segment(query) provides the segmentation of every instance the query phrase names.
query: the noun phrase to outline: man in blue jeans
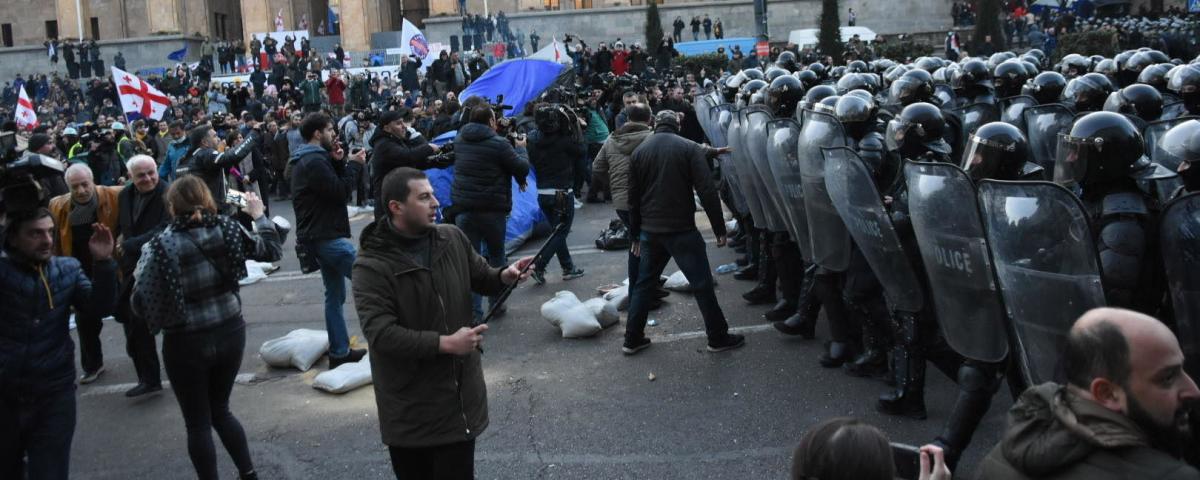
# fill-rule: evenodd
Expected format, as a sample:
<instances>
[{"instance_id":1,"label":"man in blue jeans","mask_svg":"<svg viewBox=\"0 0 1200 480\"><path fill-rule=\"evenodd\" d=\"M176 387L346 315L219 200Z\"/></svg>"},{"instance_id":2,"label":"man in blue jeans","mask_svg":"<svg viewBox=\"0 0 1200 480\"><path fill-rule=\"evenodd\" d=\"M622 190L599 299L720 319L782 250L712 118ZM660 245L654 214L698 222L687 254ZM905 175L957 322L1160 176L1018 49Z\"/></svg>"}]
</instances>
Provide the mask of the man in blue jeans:
<instances>
[{"instance_id":1,"label":"man in blue jeans","mask_svg":"<svg viewBox=\"0 0 1200 480\"><path fill-rule=\"evenodd\" d=\"M358 188L357 180L365 162L365 151L349 155L335 144L336 131L332 120L324 114L314 113L304 118L300 126L300 133L305 143L296 148L291 157L293 202L298 225L297 246L306 246L318 261L325 290L325 320L329 343L329 366L331 370L345 363L357 362L366 354L365 350L349 348L349 337L343 311L346 295L346 279L350 279L356 256L355 248L349 240L351 234L346 206L352 193Z\"/></svg>"},{"instance_id":2,"label":"man in blue jeans","mask_svg":"<svg viewBox=\"0 0 1200 480\"><path fill-rule=\"evenodd\" d=\"M668 109L656 114L654 133L636 148L631 156L629 193L631 252L640 258L638 279L634 282L622 352L629 356L649 347L651 342L644 334L649 307L657 298L654 294L661 273L672 258L689 281L705 324L709 352L719 352L739 348L745 345L744 336L729 333L727 323L715 296L713 279L704 241L695 223L693 191L698 195L712 227L718 248L726 245L726 231L718 195L706 157L728 152L727 148L715 149L700 145L679 135L681 115Z\"/></svg>"}]
</instances>

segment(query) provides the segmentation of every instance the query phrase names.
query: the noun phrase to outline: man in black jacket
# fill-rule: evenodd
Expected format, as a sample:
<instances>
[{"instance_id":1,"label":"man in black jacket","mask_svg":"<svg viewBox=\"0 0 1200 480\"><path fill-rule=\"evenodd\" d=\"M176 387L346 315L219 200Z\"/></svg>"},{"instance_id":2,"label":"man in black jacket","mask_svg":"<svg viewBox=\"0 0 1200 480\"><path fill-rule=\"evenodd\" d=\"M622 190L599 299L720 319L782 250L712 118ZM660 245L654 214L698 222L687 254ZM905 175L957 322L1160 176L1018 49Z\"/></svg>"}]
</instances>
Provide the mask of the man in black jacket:
<instances>
[{"instance_id":1,"label":"man in black jacket","mask_svg":"<svg viewBox=\"0 0 1200 480\"><path fill-rule=\"evenodd\" d=\"M122 254L118 262L122 279L119 301L115 316L123 325L126 342L126 351L133 362L139 383L125 393L128 398L162 390L160 369L155 340L143 318L133 314L129 304L134 280L133 273L141 254L142 246L160 233L171 219L163 197L168 185L159 179L154 158L138 154L126 163L133 184L124 188L118 195L118 229L114 232L118 237Z\"/></svg>"},{"instance_id":2,"label":"man in black jacket","mask_svg":"<svg viewBox=\"0 0 1200 480\"><path fill-rule=\"evenodd\" d=\"M193 128L187 135L193 152L180 160L175 172L177 178L190 173L201 177L207 185L220 212L224 214L232 214L236 209L226 201L227 190L225 172L231 167L238 165L242 159L252 151L260 136L257 130L251 130L239 145L229 147L223 153L216 150L222 141L215 130L209 124Z\"/></svg>"},{"instance_id":3,"label":"man in black jacket","mask_svg":"<svg viewBox=\"0 0 1200 480\"><path fill-rule=\"evenodd\" d=\"M380 117L379 125L369 142L373 150L371 178L372 190L377 197L374 211L376 220L387 216L387 205L379 199L383 178L395 168L408 167L424 170L432 168L444 168L449 165L441 164L430 158L440 150L438 146L427 143L422 136L412 134L409 129L412 114L409 108L401 106L396 110L385 111Z\"/></svg>"},{"instance_id":4,"label":"man in black jacket","mask_svg":"<svg viewBox=\"0 0 1200 480\"><path fill-rule=\"evenodd\" d=\"M453 221L464 231L476 252L482 252L486 246L490 266L499 267L506 263L505 240L507 217L512 207L512 183L514 179L524 189L529 165L524 139L518 140L512 145L505 139L496 134L496 118L491 106L484 104L472 108L467 117L470 122L461 128L455 141L455 172L451 192L452 208L458 212ZM483 313L481 300L477 295L474 299L475 317L482 318Z\"/></svg>"},{"instance_id":5,"label":"man in black jacket","mask_svg":"<svg viewBox=\"0 0 1200 480\"><path fill-rule=\"evenodd\" d=\"M319 264L325 288L325 319L329 342L329 366L331 370L344 363L358 362L365 354L365 350L349 349L349 337L343 312L346 294L345 279L349 279L356 256L355 248L349 240L351 233L346 206L351 194L357 189L357 180L365 162L365 150L348 156L336 143L336 130L331 119L324 114L315 113L307 116L300 125L300 132L305 143L294 151L289 161L293 163L291 181L297 225L297 249L305 248L315 256Z\"/></svg>"},{"instance_id":6,"label":"man in black jacket","mask_svg":"<svg viewBox=\"0 0 1200 480\"><path fill-rule=\"evenodd\" d=\"M422 62L420 58L413 56L402 56L400 70L402 88L406 91L416 91L420 90L420 84L418 75Z\"/></svg>"},{"instance_id":7,"label":"man in black jacket","mask_svg":"<svg viewBox=\"0 0 1200 480\"><path fill-rule=\"evenodd\" d=\"M641 143L631 156L629 193L631 253L640 257L639 275L632 288L623 352L632 355L650 346L651 342L644 334L649 306L657 299L655 292L661 274L672 257L690 283L705 324L709 351L718 352L744 346L744 336L728 333L728 325L715 296L713 279L704 241L695 224L693 190L698 195L716 237L717 247L726 245L726 231L717 190L712 178L707 157L729 152L727 148L715 149L703 146L679 136L679 117L676 112L665 110L655 116L655 133Z\"/></svg>"},{"instance_id":8,"label":"man in black jacket","mask_svg":"<svg viewBox=\"0 0 1200 480\"><path fill-rule=\"evenodd\" d=\"M570 123L570 117L558 107L546 105L538 109L534 115L537 127L536 139L529 149L530 162L538 180L538 205L552 226L565 223L566 233L555 238L553 244L547 248L550 254L543 257L535 264L532 276L539 285L545 283L545 270L551 258L557 255L563 274L561 278L565 281L584 276L584 271L576 267L571 258L566 241L574 216L574 198L572 188L576 178L578 161L586 152L582 139Z\"/></svg>"}]
</instances>

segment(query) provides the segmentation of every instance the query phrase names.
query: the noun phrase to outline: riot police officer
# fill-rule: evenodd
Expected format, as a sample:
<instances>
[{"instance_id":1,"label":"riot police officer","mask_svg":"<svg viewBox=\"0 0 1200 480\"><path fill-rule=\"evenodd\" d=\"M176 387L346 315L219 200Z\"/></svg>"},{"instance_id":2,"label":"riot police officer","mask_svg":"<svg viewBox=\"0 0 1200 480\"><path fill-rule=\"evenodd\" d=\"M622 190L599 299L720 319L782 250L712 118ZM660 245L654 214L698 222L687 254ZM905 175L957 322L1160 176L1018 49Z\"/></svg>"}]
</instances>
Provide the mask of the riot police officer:
<instances>
[{"instance_id":1,"label":"riot police officer","mask_svg":"<svg viewBox=\"0 0 1200 480\"><path fill-rule=\"evenodd\" d=\"M1031 96L1037 100L1039 105L1049 104L1058 102L1067 84L1067 80L1060 73L1051 71L1046 71L1038 74L1032 80L1022 87L1022 94Z\"/></svg>"},{"instance_id":2,"label":"riot police officer","mask_svg":"<svg viewBox=\"0 0 1200 480\"><path fill-rule=\"evenodd\" d=\"M1133 84L1110 94L1104 105L1103 111L1120 113L1137 120L1136 123L1140 130L1144 129L1146 124L1159 120L1163 112L1163 97L1155 88L1144 84Z\"/></svg>"}]
</instances>

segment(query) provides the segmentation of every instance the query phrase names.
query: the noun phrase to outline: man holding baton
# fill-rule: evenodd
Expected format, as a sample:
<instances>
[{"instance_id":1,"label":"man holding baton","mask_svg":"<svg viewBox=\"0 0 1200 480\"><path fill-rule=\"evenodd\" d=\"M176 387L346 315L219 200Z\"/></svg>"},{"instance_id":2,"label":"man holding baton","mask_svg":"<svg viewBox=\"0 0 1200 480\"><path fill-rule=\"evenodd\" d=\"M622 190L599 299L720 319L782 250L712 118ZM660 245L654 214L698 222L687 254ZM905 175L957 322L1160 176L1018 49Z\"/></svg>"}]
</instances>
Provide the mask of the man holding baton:
<instances>
[{"instance_id":1,"label":"man holding baton","mask_svg":"<svg viewBox=\"0 0 1200 480\"><path fill-rule=\"evenodd\" d=\"M472 479L475 441L488 425L487 398L480 355L486 324L473 327L471 294L497 295L507 286L527 279L533 257L527 257L506 268L494 268L472 248L465 234L453 225L435 224L439 205L424 171L400 166L385 176L379 196L389 212L362 232L361 252L353 268L353 293L363 332L367 338L383 442L389 447L394 471L398 479Z\"/></svg>"}]
</instances>

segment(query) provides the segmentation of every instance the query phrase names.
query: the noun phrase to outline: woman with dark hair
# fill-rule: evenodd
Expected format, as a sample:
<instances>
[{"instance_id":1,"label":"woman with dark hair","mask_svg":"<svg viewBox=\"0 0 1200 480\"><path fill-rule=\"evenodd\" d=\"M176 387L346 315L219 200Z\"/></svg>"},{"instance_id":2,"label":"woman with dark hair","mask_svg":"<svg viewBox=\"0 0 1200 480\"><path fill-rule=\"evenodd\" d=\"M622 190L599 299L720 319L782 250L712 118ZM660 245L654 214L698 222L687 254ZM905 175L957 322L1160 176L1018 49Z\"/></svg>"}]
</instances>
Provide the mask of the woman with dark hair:
<instances>
[{"instance_id":1,"label":"woman with dark hair","mask_svg":"<svg viewBox=\"0 0 1200 480\"><path fill-rule=\"evenodd\" d=\"M821 422L807 431L794 451L791 478L795 480L891 480L897 476L890 443L885 434L876 427L848 417L838 417ZM928 445L921 448L920 471L920 480L950 480L950 473L944 462L942 450L936 446Z\"/></svg>"},{"instance_id":2,"label":"woman with dark hair","mask_svg":"<svg viewBox=\"0 0 1200 480\"><path fill-rule=\"evenodd\" d=\"M245 342L245 322L242 316L238 281L246 275L245 259L273 262L281 258L281 239L273 223L265 217L262 201L253 193L246 194L246 206L241 209L254 220L253 231L246 230L233 219L219 214L209 189L199 177L188 175L173 182L166 194L168 210L173 219L163 232L146 244L136 267L132 306L136 314L147 320L153 334L163 331L162 356L165 368L183 415L187 431L189 455L200 479L218 479L216 454L210 430L215 429L243 479L257 479L243 428L228 408L231 389L241 364Z\"/></svg>"}]
</instances>

